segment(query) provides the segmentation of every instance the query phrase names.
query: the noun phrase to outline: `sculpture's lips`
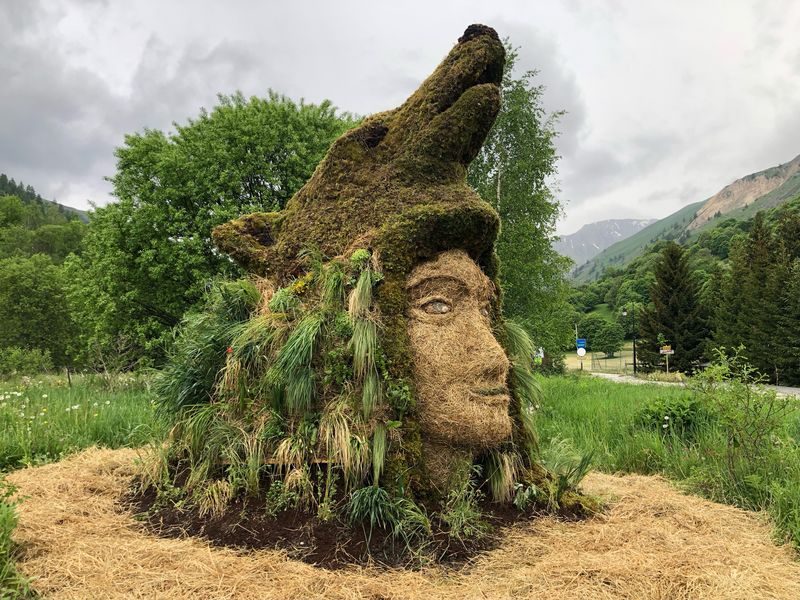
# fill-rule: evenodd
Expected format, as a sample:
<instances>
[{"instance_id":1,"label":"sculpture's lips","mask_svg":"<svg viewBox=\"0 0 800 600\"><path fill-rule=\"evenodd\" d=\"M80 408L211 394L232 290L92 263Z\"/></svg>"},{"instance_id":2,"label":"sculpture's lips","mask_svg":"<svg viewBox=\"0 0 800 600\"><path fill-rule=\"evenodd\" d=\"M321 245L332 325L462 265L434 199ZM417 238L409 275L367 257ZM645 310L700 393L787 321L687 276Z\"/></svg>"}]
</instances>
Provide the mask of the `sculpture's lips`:
<instances>
[{"instance_id":1,"label":"sculpture's lips","mask_svg":"<svg viewBox=\"0 0 800 600\"><path fill-rule=\"evenodd\" d=\"M498 386L492 387L479 388L472 390L472 394L476 397L475 399L487 404L496 405L503 405L507 404L509 400L508 389L504 386Z\"/></svg>"}]
</instances>

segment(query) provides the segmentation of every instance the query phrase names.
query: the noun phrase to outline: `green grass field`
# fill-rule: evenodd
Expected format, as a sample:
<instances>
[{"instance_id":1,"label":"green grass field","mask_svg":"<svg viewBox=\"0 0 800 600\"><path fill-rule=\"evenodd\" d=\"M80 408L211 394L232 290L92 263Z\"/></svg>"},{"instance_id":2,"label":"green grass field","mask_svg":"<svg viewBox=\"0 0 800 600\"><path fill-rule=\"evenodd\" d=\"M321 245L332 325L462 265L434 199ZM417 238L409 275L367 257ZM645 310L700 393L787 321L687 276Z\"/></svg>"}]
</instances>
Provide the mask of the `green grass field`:
<instances>
[{"instance_id":1,"label":"green grass field","mask_svg":"<svg viewBox=\"0 0 800 600\"><path fill-rule=\"evenodd\" d=\"M113 448L127 446L135 447L163 437L166 429L157 418L145 380L132 377L115 380L112 390L99 381L76 378L71 388L63 378L34 379L26 382L0 383L0 472L34 464L54 461L65 455L93 445L98 445Z\"/></svg>"}]
</instances>

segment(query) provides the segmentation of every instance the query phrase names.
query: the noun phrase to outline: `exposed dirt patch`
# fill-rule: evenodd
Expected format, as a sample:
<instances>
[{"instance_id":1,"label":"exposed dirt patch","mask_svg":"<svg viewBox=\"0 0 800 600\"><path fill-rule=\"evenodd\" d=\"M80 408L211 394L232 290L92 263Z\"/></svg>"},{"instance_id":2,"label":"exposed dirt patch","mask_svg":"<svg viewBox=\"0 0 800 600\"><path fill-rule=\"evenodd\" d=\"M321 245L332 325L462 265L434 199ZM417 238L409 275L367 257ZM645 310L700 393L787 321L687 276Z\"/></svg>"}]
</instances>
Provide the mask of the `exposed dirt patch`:
<instances>
[{"instance_id":1,"label":"exposed dirt patch","mask_svg":"<svg viewBox=\"0 0 800 600\"><path fill-rule=\"evenodd\" d=\"M545 598L549 600L589 598L663 599L800 598L800 567L791 548L774 545L771 527L764 517L683 494L668 483L656 477L591 474L586 481L587 492L607 498L608 512L594 518L573 523L546 517L506 527L500 545L469 560L469 567L457 571L439 567L416 570L363 567L329 570L291 559L285 551L265 550L245 551L213 546L199 538L164 538L155 536L120 508L118 499L129 487L134 475L135 451L94 449L55 464L18 471L8 477L26 499L20 509L20 525L14 536L26 552L19 566L23 574L35 577L34 588L48 599L79 598L200 598L275 599L295 598L356 599L466 599Z\"/></svg>"}]
</instances>

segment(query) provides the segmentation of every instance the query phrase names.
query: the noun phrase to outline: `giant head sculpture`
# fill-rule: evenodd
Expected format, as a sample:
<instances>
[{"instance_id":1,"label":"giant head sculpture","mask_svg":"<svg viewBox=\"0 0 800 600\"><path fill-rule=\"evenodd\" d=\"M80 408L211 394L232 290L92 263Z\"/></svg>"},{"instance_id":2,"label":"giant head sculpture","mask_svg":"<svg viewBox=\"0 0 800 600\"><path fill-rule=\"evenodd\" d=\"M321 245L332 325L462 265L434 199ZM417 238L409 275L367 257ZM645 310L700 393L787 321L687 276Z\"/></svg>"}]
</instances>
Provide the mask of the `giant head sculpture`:
<instances>
[{"instance_id":1,"label":"giant head sculpture","mask_svg":"<svg viewBox=\"0 0 800 600\"><path fill-rule=\"evenodd\" d=\"M382 387L382 406L370 410L368 419L381 421L370 431L391 431L388 456L379 474L391 484L435 495L445 492L454 479L469 473L474 462L483 461L509 472L531 468L528 451L534 440L521 390L524 386L512 373L514 348L510 346L503 327L494 247L500 218L466 183L466 169L480 149L500 108L500 90L505 50L493 28L472 24L433 73L401 107L372 116L336 140L311 178L280 212L251 214L216 228L213 234L216 245L250 272L271 282L264 288L272 290L302 282L309 272L307 253L310 248L325 260L348 259L355 252L369 252L373 274L370 307L351 307L351 315L357 322L361 310L365 327L376 331L380 357L366 368L354 357L355 386ZM318 394L309 403L331 402ZM397 389L407 390L401 403L397 401Z\"/></svg>"}]
</instances>

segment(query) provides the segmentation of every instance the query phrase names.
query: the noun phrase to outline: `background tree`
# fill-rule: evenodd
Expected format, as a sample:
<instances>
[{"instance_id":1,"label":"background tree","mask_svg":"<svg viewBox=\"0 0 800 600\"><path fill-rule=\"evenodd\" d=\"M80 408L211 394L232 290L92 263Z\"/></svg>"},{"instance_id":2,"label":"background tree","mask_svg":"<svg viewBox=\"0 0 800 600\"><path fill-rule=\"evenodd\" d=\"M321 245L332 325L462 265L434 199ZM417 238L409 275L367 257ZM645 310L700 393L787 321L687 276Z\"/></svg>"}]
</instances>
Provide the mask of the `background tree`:
<instances>
[{"instance_id":1,"label":"background tree","mask_svg":"<svg viewBox=\"0 0 800 600\"><path fill-rule=\"evenodd\" d=\"M239 272L236 266L214 249L209 235L213 227L245 213L278 210L309 177L331 142L354 123L348 115L339 116L328 101L318 105L297 103L271 92L268 98L245 99L241 94L219 97L219 105L169 135L155 130L126 136L124 145L116 150L117 172L111 179L118 201L94 211L81 256L68 262L71 279L70 297L83 326L80 344L85 351L117 347L122 340L135 353L157 363L163 358L164 342L185 311L199 301L213 277Z\"/></svg>"},{"instance_id":2,"label":"background tree","mask_svg":"<svg viewBox=\"0 0 800 600\"><path fill-rule=\"evenodd\" d=\"M742 344L749 361L772 381L792 383L800 381L800 365L792 358L800 353L800 344L795 333L800 323L796 298L798 261L796 240L789 234L800 222L800 218L795 212L787 212L776 220L777 225L770 225L760 211L754 218L747 237L735 240L730 249L730 263L715 279L718 301L715 312L715 344L733 349Z\"/></svg>"},{"instance_id":3,"label":"background tree","mask_svg":"<svg viewBox=\"0 0 800 600\"><path fill-rule=\"evenodd\" d=\"M623 348L624 340L624 331L621 325L604 319L604 321L597 329L591 342L591 349L596 352L603 352L608 358L612 358L615 354Z\"/></svg>"},{"instance_id":4,"label":"background tree","mask_svg":"<svg viewBox=\"0 0 800 600\"><path fill-rule=\"evenodd\" d=\"M587 314L582 317L578 323L578 337L583 338L587 340L587 350L594 350L593 345L592 345L598 333L604 326L607 321L605 318L598 314Z\"/></svg>"},{"instance_id":5,"label":"background tree","mask_svg":"<svg viewBox=\"0 0 800 600\"><path fill-rule=\"evenodd\" d=\"M655 282L650 291L651 304L643 311L640 322L640 341L637 347L639 358L645 368L655 368L662 363L659 351L659 335L663 336L676 353L670 357L670 366L677 371L688 372L695 368L702 359L709 332L708 322L703 308L699 301L699 286L690 269L683 247L673 242L667 242L655 267Z\"/></svg>"},{"instance_id":6,"label":"background tree","mask_svg":"<svg viewBox=\"0 0 800 600\"><path fill-rule=\"evenodd\" d=\"M555 125L562 112L547 115L542 105L543 86L534 85L535 70L516 75L513 71L518 57L516 50L507 44L507 55L502 85L503 106L481 151L469 168L468 181L481 196L498 210L502 220L502 229L497 248L503 268L501 275L506 313L526 325L536 343L550 353L561 353L564 346L570 343L573 310L569 304L570 289L565 277L572 262L553 250L551 244L560 207L551 187L557 168L557 155L554 143L556 135Z\"/></svg>"},{"instance_id":7,"label":"background tree","mask_svg":"<svg viewBox=\"0 0 800 600\"><path fill-rule=\"evenodd\" d=\"M65 300L65 283L62 270L47 256L39 254L28 258L11 258L0 260L0 339L0 349L17 348L28 350L37 349L49 352L56 366L68 364L68 348L73 332L70 316Z\"/></svg>"}]
</instances>

